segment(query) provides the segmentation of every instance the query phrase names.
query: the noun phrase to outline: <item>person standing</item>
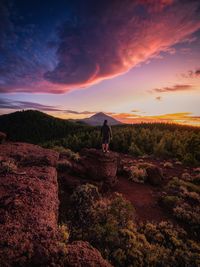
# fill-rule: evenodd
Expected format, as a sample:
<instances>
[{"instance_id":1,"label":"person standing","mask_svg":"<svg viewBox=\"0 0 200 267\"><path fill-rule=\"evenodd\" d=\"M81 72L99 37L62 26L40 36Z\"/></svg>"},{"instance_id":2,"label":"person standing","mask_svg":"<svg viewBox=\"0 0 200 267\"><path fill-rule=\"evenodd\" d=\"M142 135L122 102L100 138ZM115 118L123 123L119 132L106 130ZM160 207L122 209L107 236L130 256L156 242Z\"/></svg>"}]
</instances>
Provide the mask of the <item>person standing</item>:
<instances>
[{"instance_id":1,"label":"person standing","mask_svg":"<svg viewBox=\"0 0 200 267\"><path fill-rule=\"evenodd\" d=\"M102 145L102 149L104 153L109 152L109 145L110 141L112 138L112 132L111 128L108 124L107 120L104 120L103 126L101 128Z\"/></svg>"}]
</instances>

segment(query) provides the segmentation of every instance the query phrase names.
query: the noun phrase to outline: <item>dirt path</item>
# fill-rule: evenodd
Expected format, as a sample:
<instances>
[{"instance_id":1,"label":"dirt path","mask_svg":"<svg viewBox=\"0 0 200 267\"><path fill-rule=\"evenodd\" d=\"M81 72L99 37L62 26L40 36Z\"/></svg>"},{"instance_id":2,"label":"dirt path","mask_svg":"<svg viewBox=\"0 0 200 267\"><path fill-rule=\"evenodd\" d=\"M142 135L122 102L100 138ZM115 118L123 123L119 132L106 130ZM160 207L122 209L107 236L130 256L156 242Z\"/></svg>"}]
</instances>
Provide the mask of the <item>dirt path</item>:
<instances>
[{"instance_id":1,"label":"dirt path","mask_svg":"<svg viewBox=\"0 0 200 267\"><path fill-rule=\"evenodd\" d=\"M159 222L163 220L170 220L170 218L162 209L158 204L158 189L150 185L144 184L140 184L129 181L127 178L120 176L118 182L116 185L113 189L113 191L121 193L128 200L132 203L136 210L136 220L139 221L152 221Z\"/></svg>"}]
</instances>

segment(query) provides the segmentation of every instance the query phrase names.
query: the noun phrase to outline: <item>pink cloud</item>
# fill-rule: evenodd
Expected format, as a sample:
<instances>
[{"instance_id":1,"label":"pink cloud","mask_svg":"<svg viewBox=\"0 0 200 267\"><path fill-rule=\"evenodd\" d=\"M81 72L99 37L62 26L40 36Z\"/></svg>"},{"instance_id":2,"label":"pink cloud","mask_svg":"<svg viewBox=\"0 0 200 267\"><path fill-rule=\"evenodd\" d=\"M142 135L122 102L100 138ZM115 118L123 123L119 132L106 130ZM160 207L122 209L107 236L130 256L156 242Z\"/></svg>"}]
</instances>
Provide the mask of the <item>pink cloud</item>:
<instances>
[{"instance_id":1,"label":"pink cloud","mask_svg":"<svg viewBox=\"0 0 200 267\"><path fill-rule=\"evenodd\" d=\"M136 15L132 17L124 18L128 12L126 8L117 10L115 15L117 19L114 18L110 24L110 16L104 18L105 29L104 36L100 36L100 41L96 43L95 47L88 45L88 50L90 47L90 55L86 49L85 53L86 57L83 68L78 64L72 74L70 69L69 71L67 66L74 65L73 56L70 59L69 51L62 50L60 54L60 64L53 71L46 74L46 78L53 83L62 84L66 84L66 90L79 87L86 87L97 83L103 80L112 78L126 72L138 64L158 55L162 51L173 53L176 51L170 47L177 43L181 42L200 28L200 22L196 16L196 11L198 7L197 3L193 2L184 4L179 2L173 5L171 0L169 5L167 10L158 11L149 17L141 19L140 15ZM77 44L72 42L73 47ZM68 47L68 42L64 44ZM83 56L81 52L78 56ZM137 8L134 3L133 7Z\"/></svg>"},{"instance_id":2,"label":"pink cloud","mask_svg":"<svg viewBox=\"0 0 200 267\"><path fill-rule=\"evenodd\" d=\"M87 87L95 84L103 80L112 78L124 73L139 64L159 55L160 52L165 51L173 54L176 51L171 47L176 44L185 41L195 32L200 28L200 22L198 12L200 5L197 1L147 0L148 1L141 0L135 1L129 0L125 3L122 1L107 2L104 9L100 9L97 14L84 14L84 24L72 25L66 24L61 26L58 33L59 41L57 52L57 63L52 70L42 69L36 79L30 79L31 71L28 78L20 77L19 83L7 83L0 85L0 92L24 92L60 94L74 89ZM191 87L185 88L178 85L172 88L154 89L158 92L168 91L187 90ZM143 6L147 13L138 11L138 6Z\"/></svg>"},{"instance_id":3,"label":"pink cloud","mask_svg":"<svg viewBox=\"0 0 200 267\"><path fill-rule=\"evenodd\" d=\"M182 74L183 79L184 78L192 78L190 79L200 78L200 68L199 68L195 70L191 70L189 71L185 74L186 73Z\"/></svg>"}]
</instances>

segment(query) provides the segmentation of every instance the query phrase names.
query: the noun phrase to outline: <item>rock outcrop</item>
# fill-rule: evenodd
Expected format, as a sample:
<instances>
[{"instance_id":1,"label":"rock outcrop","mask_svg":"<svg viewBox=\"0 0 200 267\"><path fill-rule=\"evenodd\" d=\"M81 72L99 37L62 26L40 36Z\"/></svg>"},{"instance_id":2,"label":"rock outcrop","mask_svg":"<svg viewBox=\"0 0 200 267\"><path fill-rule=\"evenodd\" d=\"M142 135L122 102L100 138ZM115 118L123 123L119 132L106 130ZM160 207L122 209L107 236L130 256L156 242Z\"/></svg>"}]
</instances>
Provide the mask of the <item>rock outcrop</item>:
<instances>
[{"instance_id":1,"label":"rock outcrop","mask_svg":"<svg viewBox=\"0 0 200 267\"><path fill-rule=\"evenodd\" d=\"M17 143L13 143L3 144L1 145L0 156L8 157L12 158L21 166L56 166L59 157L59 153L49 149L44 149L37 145L35 145L24 143L19 143L15 142Z\"/></svg>"},{"instance_id":2,"label":"rock outcrop","mask_svg":"<svg viewBox=\"0 0 200 267\"><path fill-rule=\"evenodd\" d=\"M93 149L85 149L81 151L82 158L81 159L81 163L84 167L86 175L91 179L97 181L101 181L105 183L105 185L112 186L114 185L117 180L117 175L116 177L117 171L117 164L118 154L113 152L105 153L99 150Z\"/></svg>"},{"instance_id":3,"label":"rock outcrop","mask_svg":"<svg viewBox=\"0 0 200 267\"><path fill-rule=\"evenodd\" d=\"M63 240L59 231L58 224L58 208L59 206L58 193L57 172L55 168L59 155L57 152L34 145L22 143L9 143L0 145L0 266L4 267L21 266L25 267L32 266L54 266L58 267L73 266L91 266L108 267L111 265L102 258L100 253L86 242L77 242L70 244L66 244Z\"/></svg>"},{"instance_id":4,"label":"rock outcrop","mask_svg":"<svg viewBox=\"0 0 200 267\"><path fill-rule=\"evenodd\" d=\"M92 149L83 149L80 153L80 158L78 162L72 160L66 159L66 167L65 171L80 177L84 180L102 185L102 187L107 188L112 187L116 183L117 179L118 156L118 154L113 152L104 153L100 150ZM62 173L63 179L67 183L69 176ZM62 158L60 163L64 162ZM71 181L69 181L69 182L71 186Z\"/></svg>"},{"instance_id":5,"label":"rock outcrop","mask_svg":"<svg viewBox=\"0 0 200 267\"><path fill-rule=\"evenodd\" d=\"M42 262L44 258L48 258L46 254L49 249L49 245L55 240L57 233L58 203L58 195L57 174L56 170L53 166L58 158L58 153L49 150L43 149L38 146L27 144L12 143L0 145L0 154L1 160L0 171L1 173L1 166L5 166L5 162L12 162L13 165L2 171L0 181L0 266L25 266L38 259ZM39 159L44 159L42 167ZM43 246L44 242L47 245Z\"/></svg>"}]
</instances>

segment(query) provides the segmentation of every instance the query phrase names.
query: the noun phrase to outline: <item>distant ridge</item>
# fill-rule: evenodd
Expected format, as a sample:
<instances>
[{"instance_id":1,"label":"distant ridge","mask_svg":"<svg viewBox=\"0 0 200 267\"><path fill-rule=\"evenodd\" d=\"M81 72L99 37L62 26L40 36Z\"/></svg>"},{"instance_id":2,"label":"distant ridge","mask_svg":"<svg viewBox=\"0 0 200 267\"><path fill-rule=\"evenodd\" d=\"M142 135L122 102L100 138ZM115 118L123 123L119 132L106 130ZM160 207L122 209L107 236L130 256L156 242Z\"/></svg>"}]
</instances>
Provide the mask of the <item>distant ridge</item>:
<instances>
[{"instance_id":1,"label":"distant ridge","mask_svg":"<svg viewBox=\"0 0 200 267\"><path fill-rule=\"evenodd\" d=\"M13 113L2 115L0 117L0 131L7 133L10 140L16 141L20 141L34 143L44 142L45 141L65 137L66 135L75 133L78 129L88 127L90 127L79 123L74 120L67 120L56 118L45 113L35 110L27 110L25 111L18 111Z\"/></svg>"},{"instance_id":2,"label":"distant ridge","mask_svg":"<svg viewBox=\"0 0 200 267\"><path fill-rule=\"evenodd\" d=\"M119 121L110 116L109 116L102 112L100 112L88 118L80 120L83 122L89 125L94 126L98 126L103 124L104 120L107 120L109 125L118 125L123 123Z\"/></svg>"}]
</instances>

